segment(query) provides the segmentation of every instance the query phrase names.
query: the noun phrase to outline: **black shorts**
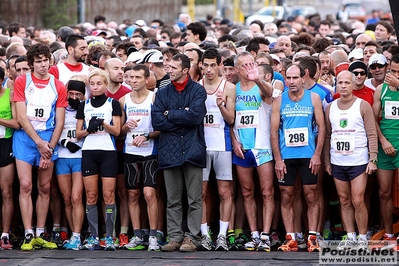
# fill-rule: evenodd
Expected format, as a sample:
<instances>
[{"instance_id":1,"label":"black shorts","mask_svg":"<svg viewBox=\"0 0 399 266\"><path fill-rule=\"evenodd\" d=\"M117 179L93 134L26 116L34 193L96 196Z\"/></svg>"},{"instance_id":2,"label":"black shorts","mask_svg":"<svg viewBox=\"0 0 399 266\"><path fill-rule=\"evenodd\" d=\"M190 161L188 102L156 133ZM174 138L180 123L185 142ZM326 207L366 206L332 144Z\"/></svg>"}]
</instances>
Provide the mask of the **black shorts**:
<instances>
[{"instance_id":1,"label":"black shorts","mask_svg":"<svg viewBox=\"0 0 399 266\"><path fill-rule=\"evenodd\" d=\"M9 165L15 161L15 159L12 148L12 138L8 138L4 139L0 139L0 167L4 167L8 165Z\"/></svg>"},{"instance_id":2,"label":"black shorts","mask_svg":"<svg viewBox=\"0 0 399 266\"><path fill-rule=\"evenodd\" d=\"M354 179L363 173L364 173L367 167L367 164L362 165L358 166L340 166L332 164L331 167L333 177L339 180L344 181L350 181Z\"/></svg>"},{"instance_id":3,"label":"black shorts","mask_svg":"<svg viewBox=\"0 0 399 266\"><path fill-rule=\"evenodd\" d=\"M157 176L158 166L156 156L154 155L144 157L144 156L125 154L124 157L124 166L126 186L128 190L137 189L141 188L140 187L141 182L143 187L151 187L156 189L157 185Z\"/></svg>"},{"instance_id":4,"label":"black shorts","mask_svg":"<svg viewBox=\"0 0 399 266\"><path fill-rule=\"evenodd\" d=\"M309 168L310 160L310 158L302 158L300 159L288 159L284 160L287 170L287 174L284 175L284 182L279 182L279 185L284 186L294 186L296 175L297 177L297 170L299 169L300 176L302 181L302 185L313 185L318 183L318 175L313 175L311 172L311 168Z\"/></svg>"},{"instance_id":5,"label":"black shorts","mask_svg":"<svg viewBox=\"0 0 399 266\"><path fill-rule=\"evenodd\" d=\"M117 174L119 175L123 175L124 173L124 153L121 151L117 151L118 168L118 170Z\"/></svg>"},{"instance_id":6,"label":"black shorts","mask_svg":"<svg viewBox=\"0 0 399 266\"><path fill-rule=\"evenodd\" d=\"M112 151L90 150L82 150L82 176L89 176L99 174L103 177L114 177L116 178L118 170L118 164L116 151Z\"/></svg>"}]
</instances>

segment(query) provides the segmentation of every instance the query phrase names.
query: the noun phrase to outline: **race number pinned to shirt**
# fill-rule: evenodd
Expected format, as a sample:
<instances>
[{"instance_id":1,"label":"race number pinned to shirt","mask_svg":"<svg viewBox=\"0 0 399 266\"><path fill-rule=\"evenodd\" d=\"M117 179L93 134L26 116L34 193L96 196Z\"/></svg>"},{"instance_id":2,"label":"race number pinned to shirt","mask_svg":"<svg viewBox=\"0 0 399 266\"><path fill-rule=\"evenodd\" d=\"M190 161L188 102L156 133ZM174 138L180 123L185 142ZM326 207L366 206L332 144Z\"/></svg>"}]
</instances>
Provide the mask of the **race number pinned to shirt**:
<instances>
[{"instance_id":1,"label":"race number pinned to shirt","mask_svg":"<svg viewBox=\"0 0 399 266\"><path fill-rule=\"evenodd\" d=\"M127 134L126 138L131 140L128 144L128 146L133 146L133 142L134 138L135 138L144 134L144 133L148 133L148 131L137 131L129 130L129 132ZM149 140L148 140L144 142L143 142L141 146L142 147L146 147L150 145Z\"/></svg>"},{"instance_id":2,"label":"race number pinned to shirt","mask_svg":"<svg viewBox=\"0 0 399 266\"><path fill-rule=\"evenodd\" d=\"M353 136L337 136L332 139L332 145L335 153L342 154L353 154L355 146L355 137Z\"/></svg>"},{"instance_id":3,"label":"race number pinned to shirt","mask_svg":"<svg viewBox=\"0 0 399 266\"><path fill-rule=\"evenodd\" d=\"M40 121L46 121L49 119L51 110L51 105L39 105L32 103L31 103L27 105L27 116L29 120Z\"/></svg>"},{"instance_id":4,"label":"race number pinned to shirt","mask_svg":"<svg viewBox=\"0 0 399 266\"><path fill-rule=\"evenodd\" d=\"M219 128L223 121L221 121L222 115L221 117L220 112L209 110L205 116L204 119L204 126L206 127L215 128Z\"/></svg>"},{"instance_id":5,"label":"race number pinned to shirt","mask_svg":"<svg viewBox=\"0 0 399 266\"><path fill-rule=\"evenodd\" d=\"M384 108L385 116L386 119L399 119L399 102L395 101L386 101L385 104Z\"/></svg>"},{"instance_id":6,"label":"race number pinned to shirt","mask_svg":"<svg viewBox=\"0 0 399 266\"><path fill-rule=\"evenodd\" d=\"M306 127L302 128L297 128L285 129L284 132L285 139L285 143L287 147L294 147L307 146L308 144L308 129L309 128Z\"/></svg>"},{"instance_id":7,"label":"race number pinned to shirt","mask_svg":"<svg viewBox=\"0 0 399 266\"><path fill-rule=\"evenodd\" d=\"M258 110L246 110L242 111L238 111L236 115L235 124L237 125L236 127L237 129L250 128L258 128L259 126L259 119Z\"/></svg>"}]
</instances>

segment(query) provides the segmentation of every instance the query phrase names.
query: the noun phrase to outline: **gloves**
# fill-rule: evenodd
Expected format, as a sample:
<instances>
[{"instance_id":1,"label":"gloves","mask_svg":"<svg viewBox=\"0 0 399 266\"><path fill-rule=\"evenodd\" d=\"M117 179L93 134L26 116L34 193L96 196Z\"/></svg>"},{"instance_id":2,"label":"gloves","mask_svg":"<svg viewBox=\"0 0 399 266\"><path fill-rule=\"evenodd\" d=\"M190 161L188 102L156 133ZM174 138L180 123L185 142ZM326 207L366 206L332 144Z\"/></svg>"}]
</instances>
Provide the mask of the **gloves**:
<instances>
[{"instance_id":1,"label":"gloves","mask_svg":"<svg viewBox=\"0 0 399 266\"><path fill-rule=\"evenodd\" d=\"M68 103L73 109L77 110L80 103L80 100L78 99L68 98Z\"/></svg>"},{"instance_id":2,"label":"gloves","mask_svg":"<svg viewBox=\"0 0 399 266\"><path fill-rule=\"evenodd\" d=\"M61 145L66 148L72 153L76 153L81 147L78 145L66 139L62 139L64 140L61 140Z\"/></svg>"},{"instance_id":3,"label":"gloves","mask_svg":"<svg viewBox=\"0 0 399 266\"><path fill-rule=\"evenodd\" d=\"M89 122L89 127L88 125L87 132L90 133L96 133L98 131L98 127L103 123L104 119L99 119L95 116L93 116Z\"/></svg>"}]
</instances>

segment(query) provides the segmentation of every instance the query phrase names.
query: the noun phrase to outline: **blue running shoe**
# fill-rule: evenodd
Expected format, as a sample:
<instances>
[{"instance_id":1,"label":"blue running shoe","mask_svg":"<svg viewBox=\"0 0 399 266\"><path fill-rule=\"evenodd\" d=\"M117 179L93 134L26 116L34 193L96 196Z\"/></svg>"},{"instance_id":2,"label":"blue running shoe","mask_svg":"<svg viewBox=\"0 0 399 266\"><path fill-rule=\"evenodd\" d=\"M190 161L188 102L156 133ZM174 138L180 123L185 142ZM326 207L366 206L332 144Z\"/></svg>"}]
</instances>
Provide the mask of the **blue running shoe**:
<instances>
[{"instance_id":1,"label":"blue running shoe","mask_svg":"<svg viewBox=\"0 0 399 266\"><path fill-rule=\"evenodd\" d=\"M90 237L86 239L84 245L83 244L82 249L87 250L96 250L100 249L99 240L99 238L98 237L88 236Z\"/></svg>"},{"instance_id":2,"label":"blue running shoe","mask_svg":"<svg viewBox=\"0 0 399 266\"><path fill-rule=\"evenodd\" d=\"M82 247L80 237L74 236L73 235L69 241L69 243L66 248L68 250L78 250L82 249Z\"/></svg>"},{"instance_id":3,"label":"blue running shoe","mask_svg":"<svg viewBox=\"0 0 399 266\"><path fill-rule=\"evenodd\" d=\"M106 246L105 246L104 250L109 251L116 251L116 249L113 238L110 236L108 237L106 237L105 242Z\"/></svg>"}]
</instances>

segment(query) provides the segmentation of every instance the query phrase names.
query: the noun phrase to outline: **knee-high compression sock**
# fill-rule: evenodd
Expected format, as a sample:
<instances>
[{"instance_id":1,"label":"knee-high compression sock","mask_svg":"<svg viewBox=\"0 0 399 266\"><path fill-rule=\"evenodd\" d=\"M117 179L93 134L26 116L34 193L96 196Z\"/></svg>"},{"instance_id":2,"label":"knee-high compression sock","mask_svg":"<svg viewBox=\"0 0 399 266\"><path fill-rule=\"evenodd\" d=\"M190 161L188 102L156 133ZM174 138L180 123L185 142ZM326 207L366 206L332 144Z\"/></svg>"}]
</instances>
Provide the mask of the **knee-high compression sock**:
<instances>
[{"instance_id":1,"label":"knee-high compression sock","mask_svg":"<svg viewBox=\"0 0 399 266\"><path fill-rule=\"evenodd\" d=\"M94 237L98 237L98 214L97 205L88 205L87 203L86 208L86 213L92 236Z\"/></svg>"},{"instance_id":2,"label":"knee-high compression sock","mask_svg":"<svg viewBox=\"0 0 399 266\"><path fill-rule=\"evenodd\" d=\"M115 225L116 215L117 210L116 209L116 205L115 203L113 204L107 204L105 207L106 233L106 237L112 237L113 230Z\"/></svg>"}]
</instances>

